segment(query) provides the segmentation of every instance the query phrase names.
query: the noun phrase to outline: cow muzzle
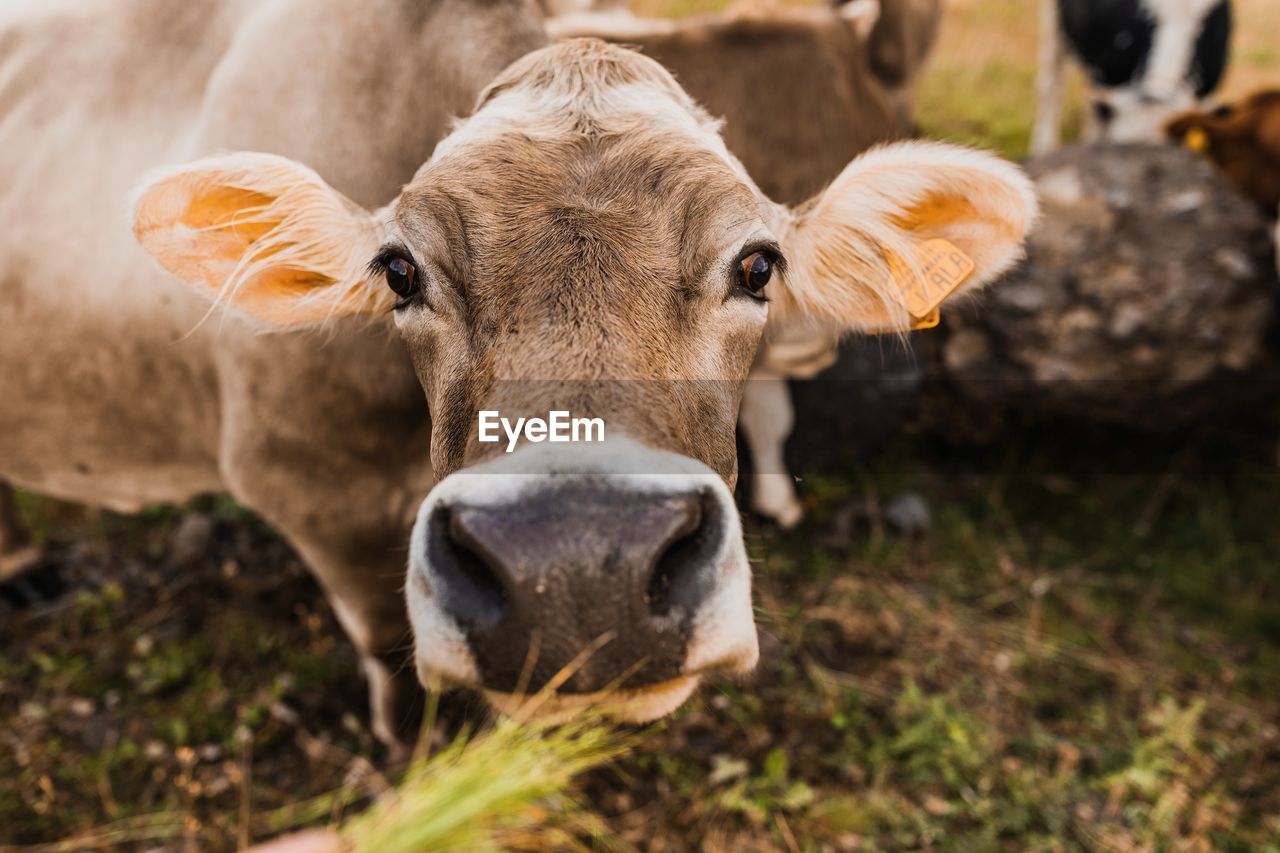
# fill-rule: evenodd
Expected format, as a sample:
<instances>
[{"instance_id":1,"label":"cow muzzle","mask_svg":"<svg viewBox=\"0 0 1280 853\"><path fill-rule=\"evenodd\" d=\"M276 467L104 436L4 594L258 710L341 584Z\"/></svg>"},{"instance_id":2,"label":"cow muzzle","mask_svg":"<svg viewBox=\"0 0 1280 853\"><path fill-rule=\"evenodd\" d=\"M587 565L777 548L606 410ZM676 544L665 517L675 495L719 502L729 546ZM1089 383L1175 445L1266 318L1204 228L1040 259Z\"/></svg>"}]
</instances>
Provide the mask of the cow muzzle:
<instances>
[{"instance_id":1,"label":"cow muzzle","mask_svg":"<svg viewBox=\"0 0 1280 853\"><path fill-rule=\"evenodd\" d=\"M736 507L724 482L710 469L692 459L647 448L627 439L615 439L603 444L565 448L528 445L507 457L456 473L439 483L420 508L412 539L407 589L420 677L428 687L460 685L481 688L498 709L514 713L528 696L538 696L542 714L560 715L595 706L617 717L637 721L660 717L682 704L704 674L717 670L740 672L753 668L758 652L750 596L749 568Z\"/></svg>"}]
</instances>

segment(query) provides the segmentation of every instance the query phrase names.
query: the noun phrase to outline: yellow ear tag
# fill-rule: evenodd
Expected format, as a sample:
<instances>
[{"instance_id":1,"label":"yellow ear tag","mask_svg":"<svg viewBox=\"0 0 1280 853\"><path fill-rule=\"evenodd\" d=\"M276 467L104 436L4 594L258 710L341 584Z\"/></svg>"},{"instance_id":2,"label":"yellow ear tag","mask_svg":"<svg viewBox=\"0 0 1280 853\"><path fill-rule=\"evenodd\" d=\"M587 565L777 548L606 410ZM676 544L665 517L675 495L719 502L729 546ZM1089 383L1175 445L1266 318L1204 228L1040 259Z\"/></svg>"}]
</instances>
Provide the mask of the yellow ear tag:
<instances>
[{"instance_id":1,"label":"yellow ear tag","mask_svg":"<svg viewBox=\"0 0 1280 853\"><path fill-rule=\"evenodd\" d=\"M910 330L914 331L936 327L940 321L940 308L943 302L963 284L974 272L975 264L971 258L949 241L941 238L933 238L917 244L914 270L891 253L888 258L891 273L906 297L906 307L912 319Z\"/></svg>"},{"instance_id":2,"label":"yellow ear tag","mask_svg":"<svg viewBox=\"0 0 1280 853\"><path fill-rule=\"evenodd\" d=\"M1198 154L1204 154L1209 150L1210 144L1208 135L1202 127L1193 127L1187 131L1184 137L1184 144L1186 148Z\"/></svg>"}]
</instances>

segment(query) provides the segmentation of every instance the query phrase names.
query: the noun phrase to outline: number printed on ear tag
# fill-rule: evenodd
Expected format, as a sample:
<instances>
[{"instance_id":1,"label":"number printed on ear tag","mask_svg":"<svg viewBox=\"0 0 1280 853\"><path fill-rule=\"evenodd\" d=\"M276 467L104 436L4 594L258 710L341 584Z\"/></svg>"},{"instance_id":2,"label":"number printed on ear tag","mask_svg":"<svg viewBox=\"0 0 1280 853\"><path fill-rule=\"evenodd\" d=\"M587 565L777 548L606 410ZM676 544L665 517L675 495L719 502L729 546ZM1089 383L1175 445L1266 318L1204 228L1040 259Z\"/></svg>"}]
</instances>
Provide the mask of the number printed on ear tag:
<instances>
[{"instance_id":1,"label":"number printed on ear tag","mask_svg":"<svg viewBox=\"0 0 1280 853\"><path fill-rule=\"evenodd\" d=\"M905 305L912 319L911 330L931 328L939 324L940 306L974 272L975 264L971 258L949 241L941 238L932 238L916 245L915 268L909 267L894 255L889 257L890 270L905 295Z\"/></svg>"}]
</instances>

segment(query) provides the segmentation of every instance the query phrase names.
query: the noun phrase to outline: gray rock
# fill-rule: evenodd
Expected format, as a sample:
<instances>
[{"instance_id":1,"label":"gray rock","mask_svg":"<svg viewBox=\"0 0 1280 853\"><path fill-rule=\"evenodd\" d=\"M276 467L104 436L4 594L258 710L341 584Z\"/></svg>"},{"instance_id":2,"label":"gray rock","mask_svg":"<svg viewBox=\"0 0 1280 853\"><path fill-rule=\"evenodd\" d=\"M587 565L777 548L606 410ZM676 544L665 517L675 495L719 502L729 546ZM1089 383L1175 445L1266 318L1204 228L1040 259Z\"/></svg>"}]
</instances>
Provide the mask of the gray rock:
<instances>
[{"instance_id":1,"label":"gray rock","mask_svg":"<svg viewBox=\"0 0 1280 853\"><path fill-rule=\"evenodd\" d=\"M1170 146L1075 146L1026 164L1042 199L1043 217L1028 242L1028 259L974 307L951 313L944 324L941 351L931 370L970 403L1017 409L1022 416L1061 417L1147 429L1177 428L1219 413L1224 395L1248 396L1251 383L1232 381L1247 378L1266 361L1265 337L1280 293L1266 222L1255 206L1227 185L1207 163L1188 151Z\"/></svg>"},{"instance_id":2,"label":"gray rock","mask_svg":"<svg viewBox=\"0 0 1280 853\"><path fill-rule=\"evenodd\" d=\"M892 499L884 509L884 521L897 532L908 535L923 535L931 529L932 517L929 505L923 497L914 492L905 492Z\"/></svg>"},{"instance_id":3,"label":"gray rock","mask_svg":"<svg viewBox=\"0 0 1280 853\"><path fill-rule=\"evenodd\" d=\"M178 567L190 567L195 565L206 556L213 542L216 524L211 516L200 513L192 513L185 516L171 535L170 544L171 558Z\"/></svg>"}]
</instances>

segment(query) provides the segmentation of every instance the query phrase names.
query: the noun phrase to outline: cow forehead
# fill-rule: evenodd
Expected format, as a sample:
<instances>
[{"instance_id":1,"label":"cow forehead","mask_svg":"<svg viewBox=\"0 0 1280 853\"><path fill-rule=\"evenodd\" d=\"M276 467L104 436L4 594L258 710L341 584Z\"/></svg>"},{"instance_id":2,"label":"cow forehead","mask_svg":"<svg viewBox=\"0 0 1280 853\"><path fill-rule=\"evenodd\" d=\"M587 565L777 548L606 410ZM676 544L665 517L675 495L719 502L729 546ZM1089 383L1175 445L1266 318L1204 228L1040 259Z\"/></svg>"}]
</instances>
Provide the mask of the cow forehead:
<instances>
[{"instance_id":1,"label":"cow forehead","mask_svg":"<svg viewBox=\"0 0 1280 853\"><path fill-rule=\"evenodd\" d=\"M719 132L721 126L688 96L664 67L635 51L591 39L575 39L537 51L514 63L482 94L477 110L437 146L431 163L465 152L513 131L546 145L568 140L645 133L684 143L691 150L711 151L744 182L751 185L750 177L724 144Z\"/></svg>"},{"instance_id":2,"label":"cow forehead","mask_svg":"<svg viewBox=\"0 0 1280 853\"><path fill-rule=\"evenodd\" d=\"M517 133L502 134L438 162L400 197L395 223L410 244L442 264L466 298L472 320L480 325L519 325L527 330L570 321L583 328L623 327L682 315L680 307L724 278L710 275L729 263L729 256L751 241L772 238L764 222L764 203L714 152L690 149L654 132L540 143ZM644 340L657 344L680 332L676 326L650 330ZM640 353L648 345L614 329L611 337Z\"/></svg>"}]
</instances>

